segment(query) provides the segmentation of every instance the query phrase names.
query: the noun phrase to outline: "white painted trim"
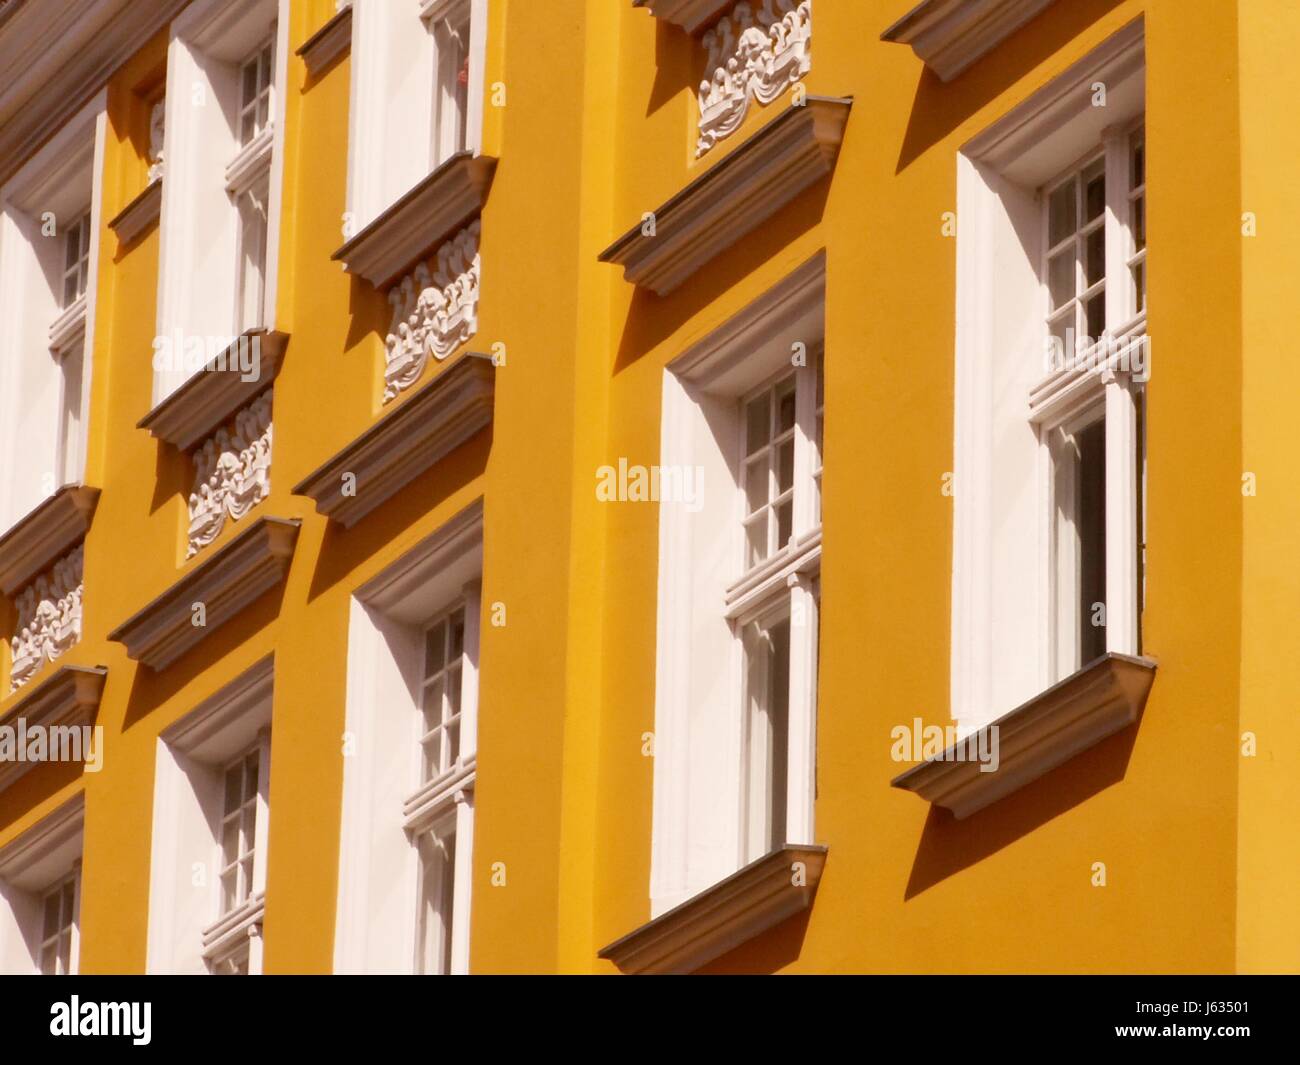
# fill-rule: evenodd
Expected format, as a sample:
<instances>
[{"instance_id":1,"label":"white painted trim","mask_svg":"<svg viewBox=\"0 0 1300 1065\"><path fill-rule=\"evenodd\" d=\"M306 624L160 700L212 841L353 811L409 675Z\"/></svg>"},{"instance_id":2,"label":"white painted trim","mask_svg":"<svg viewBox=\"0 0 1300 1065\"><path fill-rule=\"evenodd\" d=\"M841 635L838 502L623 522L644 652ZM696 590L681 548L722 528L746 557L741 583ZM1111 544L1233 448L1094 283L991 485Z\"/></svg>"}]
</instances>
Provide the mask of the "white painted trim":
<instances>
[{"instance_id":1,"label":"white painted trim","mask_svg":"<svg viewBox=\"0 0 1300 1065\"><path fill-rule=\"evenodd\" d=\"M83 848L85 809L84 793L79 793L0 849L0 975L33 974L39 972L43 894L79 868ZM78 971L80 910L77 906L70 966L72 972ZM77 890L79 897L81 878L79 874Z\"/></svg>"}]
</instances>

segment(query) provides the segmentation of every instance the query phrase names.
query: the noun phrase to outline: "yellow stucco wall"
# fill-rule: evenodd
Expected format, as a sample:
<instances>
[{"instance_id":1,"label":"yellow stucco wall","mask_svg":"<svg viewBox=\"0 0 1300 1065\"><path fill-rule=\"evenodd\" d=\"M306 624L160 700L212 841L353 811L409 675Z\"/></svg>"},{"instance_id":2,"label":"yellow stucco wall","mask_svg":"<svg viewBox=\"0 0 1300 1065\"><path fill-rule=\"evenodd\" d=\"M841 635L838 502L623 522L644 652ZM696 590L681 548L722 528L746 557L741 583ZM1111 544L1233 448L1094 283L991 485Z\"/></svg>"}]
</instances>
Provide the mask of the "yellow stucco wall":
<instances>
[{"instance_id":1,"label":"yellow stucco wall","mask_svg":"<svg viewBox=\"0 0 1300 1065\"><path fill-rule=\"evenodd\" d=\"M1296 97L1300 16L1281 0L1074 0L1054 5L955 82L941 84L907 49L876 38L913 0L817 0L810 92L856 100L834 178L809 190L663 300L633 287L595 257L614 238L785 107L763 108L700 164L693 161L694 88L704 62L697 43L628 4L597 0L491 0L487 83L504 82L507 105L485 108L484 151L501 159L484 214L478 352L505 343L493 424L347 533L332 527L289 488L374 421L388 303L334 263L346 193L349 60L310 82L300 58L290 57L278 320L292 338L276 390L272 495L258 513L304 521L289 580L158 675L132 663L106 633L176 581L187 463L135 426L150 405L159 237L155 228L123 253L103 228L87 480L104 490L87 543L84 639L61 662L110 668L98 720L107 730L105 771L91 776L47 766L0 794L0 846L83 787L87 801L81 960L85 973L143 969L157 734L270 651L276 656L266 933L267 972L325 972L331 968L339 836L348 608L351 594L481 494L485 501L484 604L506 603L508 625L483 628L471 968L480 972L613 971L595 951L648 919L652 770L641 735L654 727L658 508L595 501L595 469L606 462L657 463L664 365L825 248L827 422L816 834L831 850L814 908L712 965L714 971L1207 971L1300 969L1300 918L1282 902L1297 880L1296 566L1297 478L1286 408L1299 383L1286 332L1300 220L1290 186L1300 143L1285 127ZM952 463L955 242L941 233L942 212L956 210L956 153L965 142L1123 26L1146 18L1153 374L1149 390L1148 584L1143 647L1161 666L1142 722L964 823L939 817L913 795L891 789L890 727L913 717L948 721L952 501L939 488ZM162 72L165 33L112 77L103 218L111 218L142 186L139 86ZM291 51L323 23L333 3L292 4ZM1242 241L1241 211L1259 211L1260 237ZM1242 760L1238 733L1254 728L1261 754ZM1259 472L1259 496L1242 498L1241 471ZM1096 861L1107 864L1108 886L1091 886ZM489 883L494 862L506 863L506 886Z\"/></svg>"}]
</instances>

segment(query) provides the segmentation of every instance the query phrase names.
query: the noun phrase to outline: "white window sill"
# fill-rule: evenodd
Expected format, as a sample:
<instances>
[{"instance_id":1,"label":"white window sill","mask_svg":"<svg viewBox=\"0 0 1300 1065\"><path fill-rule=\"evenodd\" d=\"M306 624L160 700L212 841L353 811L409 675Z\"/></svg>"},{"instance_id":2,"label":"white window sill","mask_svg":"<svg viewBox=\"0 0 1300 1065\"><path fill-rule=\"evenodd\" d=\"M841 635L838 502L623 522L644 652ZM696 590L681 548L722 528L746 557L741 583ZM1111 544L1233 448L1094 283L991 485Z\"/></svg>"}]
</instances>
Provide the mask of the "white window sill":
<instances>
[{"instance_id":1,"label":"white window sill","mask_svg":"<svg viewBox=\"0 0 1300 1065\"><path fill-rule=\"evenodd\" d=\"M56 318L49 328L49 346L52 352L59 354L83 338L86 326L87 299L84 293Z\"/></svg>"},{"instance_id":2,"label":"white window sill","mask_svg":"<svg viewBox=\"0 0 1300 1065\"><path fill-rule=\"evenodd\" d=\"M403 828L410 833L418 833L427 828L433 820L456 805L458 793L473 790L477 759L471 755L467 760L460 762L451 769L425 784L403 803Z\"/></svg>"},{"instance_id":3,"label":"white window sill","mask_svg":"<svg viewBox=\"0 0 1300 1065\"><path fill-rule=\"evenodd\" d=\"M242 148L226 169L225 180L227 191L232 195L238 196L248 189L270 165L274 136L274 124L268 124L246 145Z\"/></svg>"},{"instance_id":4,"label":"white window sill","mask_svg":"<svg viewBox=\"0 0 1300 1065\"><path fill-rule=\"evenodd\" d=\"M252 936L260 934L265 912L265 896L261 892L252 896L237 908L222 917L203 931L203 948L202 955L205 961L217 962L234 953Z\"/></svg>"},{"instance_id":5,"label":"white window sill","mask_svg":"<svg viewBox=\"0 0 1300 1065\"><path fill-rule=\"evenodd\" d=\"M725 594L724 615L728 620L734 620L745 613L776 586L785 584L792 575L810 571L820 563L822 531L819 526L806 533L731 586Z\"/></svg>"}]
</instances>

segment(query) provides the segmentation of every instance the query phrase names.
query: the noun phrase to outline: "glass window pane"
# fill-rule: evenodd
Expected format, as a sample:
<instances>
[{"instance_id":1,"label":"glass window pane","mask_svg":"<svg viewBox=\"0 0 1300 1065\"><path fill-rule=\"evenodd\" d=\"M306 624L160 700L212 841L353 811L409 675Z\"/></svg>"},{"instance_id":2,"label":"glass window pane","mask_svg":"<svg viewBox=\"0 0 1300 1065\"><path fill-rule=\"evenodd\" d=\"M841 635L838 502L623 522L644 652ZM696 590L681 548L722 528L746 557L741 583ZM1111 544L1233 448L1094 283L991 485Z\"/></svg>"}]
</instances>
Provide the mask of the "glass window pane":
<instances>
[{"instance_id":1,"label":"glass window pane","mask_svg":"<svg viewBox=\"0 0 1300 1065\"><path fill-rule=\"evenodd\" d=\"M746 464L744 477L747 506L747 513L755 513L767 503L770 497L769 464L768 454L764 454Z\"/></svg>"},{"instance_id":2,"label":"glass window pane","mask_svg":"<svg viewBox=\"0 0 1300 1065\"><path fill-rule=\"evenodd\" d=\"M1134 265L1132 272L1136 301L1136 312L1140 312L1146 309L1146 281L1145 260Z\"/></svg>"},{"instance_id":3,"label":"glass window pane","mask_svg":"<svg viewBox=\"0 0 1300 1065\"><path fill-rule=\"evenodd\" d=\"M1074 179L1072 179L1051 192L1049 199L1049 246L1054 247L1076 230L1076 196Z\"/></svg>"},{"instance_id":4,"label":"glass window pane","mask_svg":"<svg viewBox=\"0 0 1300 1065\"><path fill-rule=\"evenodd\" d=\"M69 229L66 236L65 251L65 269L70 269L77 264L80 256L81 238L80 234L81 224L78 222Z\"/></svg>"},{"instance_id":5,"label":"glass window pane","mask_svg":"<svg viewBox=\"0 0 1300 1065\"><path fill-rule=\"evenodd\" d=\"M1102 280L1105 276L1106 269L1105 254L1105 226L1100 226L1087 235L1086 241L1086 255L1085 272L1086 284L1090 286Z\"/></svg>"},{"instance_id":6,"label":"glass window pane","mask_svg":"<svg viewBox=\"0 0 1300 1065\"><path fill-rule=\"evenodd\" d=\"M1145 197L1136 199L1132 205L1133 217L1133 233L1135 245L1135 250L1140 251L1146 247L1145 216Z\"/></svg>"},{"instance_id":7,"label":"glass window pane","mask_svg":"<svg viewBox=\"0 0 1300 1065\"><path fill-rule=\"evenodd\" d=\"M778 387L777 399L778 407L778 433L785 432L793 428L795 420L795 381L791 379Z\"/></svg>"},{"instance_id":8,"label":"glass window pane","mask_svg":"<svg viewBox=\"0 0 1300 1065\"><path fill-rule=\"evenodd\" d=\"M778 549L786 546L790 541L792 526L792 499L777 505L778 541Z\"/></svg>"},{"instance_id":9,"label":"glass window pane","mask_svg":"<svg viewBox=\"0 0 1300 1065\"><path fill-rule=\"evenodd\" d=\"M450 621L451 631L451 641L450 660L454 661L462 656L464 649L464 615L463 611L457 611Z\"/></svg>"},{"instance_id":10,"label":"glass window pane","mask_svg":"<svg viewBox=\"0 0 1300 1065\"><path fill-rule=\"evenodd\" d=\"M245 761L244 797L245 801L252 800L257 795L258 785L259 754L254 750Z\"/></svg>"},{"instance_id":11,"label":"glass window pane","mask_svg":"<svg viewBox=\"0 0 1300 1065\"><path fill-rule=\"evenodd\" d=\"M1106 327L1105 304L1105 293L1104 289L1087 301L1087 319L1086 323L1087 335L1091 340L1095 340L1103 335Z\"/></svg>"},{"instance_id":12,"label":"glass window pane","mask_svg":"<svg viewBox=\"0 0 1300 1065\"><path fill-rule=\"evenodd\" d=\"M1101 216L1105 209L1105 190L1104 159L1099 159L1086 169L1083 176L1084 186L1085 221L1090 221Z\"/></svg>"},{"instance_id":13,"label":"glass window pane","mask_svg":"<svg viewBox=\"0 0 1300 1065\"><path fill-rule=\"evenodd\" d=\"M768 513L764 511L746 525L746 542L747 546L746 567L751 567L766 558L768 553Z\"/></svg>"},{"instance_id":14,"label":"glass window pane","mask_svg":"<svg viewBox=\"0 0 1300 1065\"><path fill-rule=\"evenodd\" d=\"M223 811L228 814L237 809L240 803L241 791L241 767L237 765L227 770L225 777L225 789L223 807Z\"/></svg>"},{"instance_id":15,"label":"glass window pane","mask_svg":"<svg viewBox=\"0 0 1300 1065\"><path fill-rule=\"evenodd\" d=\"M792 489L794 477L794 442L792 438L778 446L778 480L777 489L778 493L783 493Z\"/></svg>"},{"instance_id":16,"label":"glass window pane","mask_svg":"<svg viewBox=\"0 0 1300 1065\"><path fill-rule=\"evenodd\" d=\"M1049 292L1051 309L1055 310L1067 304L1076 294L1075 250L1070 247L1049 261Z\"/></svg>"},{"instance_id":17,"label":"glass window pane","mask_svg":"<svg viewBox=\"0 0 1300 1065\"><path fill-rule=\"evenodd\" d=\"M440 622L426 632L426 676L430 676L442 670L445 664L446 622Z\"/></svg>"},{"instance_id":18,"label":"glass window pane","mask_svg":"<svg viewBox=\"0 0 1300 1065\"><path fill-rule=\"evenodd\" d=\"M1145 150L1143 134L1139 132L1134 137L1132 145L1132 187L1141 187L1145 182Z\"/></svg>"},{"instance_id":19,"label":"glass window pane","mask_svg":"<svg viewBox=\"0 0 1300 1065\"><path fill-rule=\"evenodd\" d=\"M752 454L767 443L770 437L770 423L769 396L766 394L753 400L747 405L746 416L746 454Z\"/></svg>"},{"instance_id":20,"label":"glass window pane","mask_svg":"<svg viewBox=\"0 0 1300 1065\"><path fill-rule=\"evenodd\" d=\"M45 896L44 905L43 928L42 939L51 939L59 930L60 906L60 894L57 890Z\"/></svg>"},{"instance_id":21,"label":"glass window pane","mask_svg":"<svg viewBox=\"0 0 1300 1065\"><path fill-rule=\"evenodd\" d=\"M431 731L441 724L443 717L443 701L444 679L440 678L425 688L423 703L424 718L426 731Z\"/></svg>"}]
</instances>

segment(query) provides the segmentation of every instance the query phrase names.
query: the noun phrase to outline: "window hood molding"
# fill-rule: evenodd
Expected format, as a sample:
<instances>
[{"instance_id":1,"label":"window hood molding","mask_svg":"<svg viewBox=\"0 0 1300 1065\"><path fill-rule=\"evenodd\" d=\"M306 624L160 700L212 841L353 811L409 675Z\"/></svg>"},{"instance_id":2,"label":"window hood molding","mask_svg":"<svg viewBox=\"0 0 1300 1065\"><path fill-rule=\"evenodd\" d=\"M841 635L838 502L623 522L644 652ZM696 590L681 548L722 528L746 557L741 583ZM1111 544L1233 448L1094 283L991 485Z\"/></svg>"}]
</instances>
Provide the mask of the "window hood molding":
<instances>
[{"instance_id":1,"label":"window hood molding","mask_svg":"<svg viewBox=\"0 0 1300 1065\"><path fill-rule=\"evenodd\" d=\"M415 262L430 255L437 247L480 213L485 203L497 163L494 157L463 151L453 156L427 176L332 254L332 259L342 262L346 271L360 276L377 288L384 289L399 278Z\"/></svg>"},{"instance_id":2,"label":"window hood molding","mask_svg":"<svg viewBox=\"0 0 1300 1065\"><path fill-rule=\"evenodd\" d=\"M716 20L723 12L735 6L737 0L633 0L632 7L647 9L654 17L678 26L690 34L695 34Z\"/></svg>"},{"instance_id":3,"label":"window hood molding","mask_svg":"<svg viewBox=\"0 0 1300 1065\"><path fill-rule=\"evenodd\" d=\"M788 844L755 861L599 951L599 957L607 959L629 974L689 974L794 915L810 907L829 851L826 846ZM803 866L799 884L795 885L792 869L797 863Z\"/></svg>"},{"instance_id":4,"label":"window hood molding","mask_svg":"<svg viewBox=\"0 0 1300 1065\"><path fill-rule=\"evenodd\" d=\"M177 583L109 634L108 639L126 645L128 657L160 671L286 578L301 524L300 520L264 517L184 576ZM193 607L199 603L205 607L205 625L193 624Z\"/></svg>"},{"instance_id":5,"label":"window hood molding","mask_svg":"<svg viewBox=\"0 0 1300 1065\"><path fill-rule=\"evenodd\" d=\"M666 296L707 263L764 222L811 185L833 173L853 100L809 95L803 105L792 105L654 211L654 235L647 235L641 222L601 253L598 260L623 266L626 280Z\"/></svg>"},{"instance_id":6,"label":"window hood molding","mask_svg":"<svg viewBox=\"0 0 1300 1065\"><path fill-rule=\"evenodd\" d=\"M121 247L129 246L150 226L159 220L162 200L162 178L155 178L107 224L115 234Z\"/></svg>"},{"instance_id":7,"label":"window hood molding","mask_svg":"<svg viewBox=\"0 0 1300 1065\"><path fill-rule=\"evenodd\" d=\"M64 665L0 714L0 726L18 727L21 719L27 728L62 726L73 727L91 723L98 708L107 672L105 666L89 667ZM8 787L34 765L25 761L0 762L0 792Z\"/></svg>"},{"instance_id":8,"label":"window hood molding","mask_svg":"<svg viewBox=\"0 0 1300 1065\"><path fill-rule=\"evenodd\" d=\"M336 59L350 52L352 36L353 16L352 5L348 4L329 19L298 48L296 53L304 60L309 76L316 77L323 73Z\"/></svg>"},{"instance_id":9,"label":"window hood molding","mask_svg":"<svg viewBox=\"0 0 1300 1065\"><path fill-rule=\"evenodd\" d=\"M6 597L11 597L57 560L64 556L83 540L90 527L100 493L98 488L78 483L65 485L29 513L0 537L0 589Z\"/></svg>"},{"instance_id":10,"label":"window hood molding","mask_svg":"<svg viewBox=\"0 0 1300 1065\"><path fill-rule=\"evenodd\" d=\"M174 392L163 400L138 423L138 428L148 430L154 437L183 451L192 449L208 437L238 410L250 403L274 381L280 371L289 337L286 333L254 329L243 334ZM240 345L257 344L258 370L256 377L246 381L241 367Z\"/></svg>"},{"instance_id":11,"label":"window hood molding","mask_svg":"<svg viewBox=\"0 0 1300 1065\"><path fill-rule=\"evenodd\" d=\"M496 371L490 356L472 352L460 357L293 488L293 494L313 498L318 512L349 529L452 450L492 422ZM353 475L352 493L345 493L345 475Z\"/></svg>"},{"instance_id":12,"label":"window hood molding","mask_svg":"<svg viewBox=\"0 0 1300 1065\"><path fill-rule=\"evenodd\" d=\"M881 40L888 42L910 45L918 57L945 82L952 80L1048 6L1054 0L925 0L884 31Z\"/></svg>"},{"instance_id":13,"label":"window hood molding","mask_svg":"<svg viewBox=\"0 0 1300 1065\"><path fill-rule=\"evenodd\" d=\"M1147 700L1157 667L1156 660L1110 652L938 755L902 773L891 782L891 786L916 793L926 801L951 811L957 819L964 819L1035 780L1103 740L1136 722ZM993 772L982 772L979 760L955 760L968 755L979 733L998 728L999 768Z\"/></svg>"}]
</instances>

